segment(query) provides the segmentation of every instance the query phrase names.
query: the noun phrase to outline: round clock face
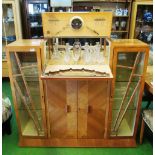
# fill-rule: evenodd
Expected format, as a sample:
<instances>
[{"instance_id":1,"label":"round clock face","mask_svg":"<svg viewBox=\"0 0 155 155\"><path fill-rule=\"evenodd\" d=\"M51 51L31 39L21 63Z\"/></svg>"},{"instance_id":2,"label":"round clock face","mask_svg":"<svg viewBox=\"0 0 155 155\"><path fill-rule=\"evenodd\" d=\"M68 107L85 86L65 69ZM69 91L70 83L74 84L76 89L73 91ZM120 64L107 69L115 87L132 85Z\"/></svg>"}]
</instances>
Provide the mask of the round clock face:
<instances>
[{"instance_id":1,"label":"round clock face","mask_svg":"<svg viewBox=\"0 0 155 155\"><path fill-rule=\"evenodd\" d=\"M71 25L73 29L80 29L82 26L82 20L79 18L78 17L74 18L71 22Z\"/></svg>"}]
</instances>

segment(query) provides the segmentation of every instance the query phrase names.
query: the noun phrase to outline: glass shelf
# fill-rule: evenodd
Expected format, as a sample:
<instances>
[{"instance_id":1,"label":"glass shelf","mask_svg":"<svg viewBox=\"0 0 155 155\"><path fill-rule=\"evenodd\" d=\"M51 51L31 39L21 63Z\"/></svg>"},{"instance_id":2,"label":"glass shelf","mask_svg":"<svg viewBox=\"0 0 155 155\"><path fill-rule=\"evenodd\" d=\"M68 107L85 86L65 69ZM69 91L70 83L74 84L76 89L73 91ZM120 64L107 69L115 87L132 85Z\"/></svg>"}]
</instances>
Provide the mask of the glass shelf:
<instances>
[{"instance_id":1,"label":"glass shelf","mask_svg":"<svg viewBox=\"0 0 155 155\"><path fill-rule=\"evenodd\" d=\"M42 25L37 25L35 26L29 26L32 28L42 28Z\"/></svg>"},{"instance_id":2,"label":"glass shelf","mask_svg":"<svg viewBox=\"0 0 155 155\"><path fill-rule=\"evenodd\" d=\"M120 18L122 17L123 19L124 17L127 18L130 16L121 16L113 15L113 17L117 18L121 17Z\"/></svg>"},{"instance_id":3,"label":"glass shelf","mask_svg":"<svg viewBox=\"0 0 155 155\"><path fill-rule=\"evenodd\" d=\"M12 36L2 36L2 39L3 41L12 42L16 40L16 36L14 35Z\"/></svg>"}]
</instances>

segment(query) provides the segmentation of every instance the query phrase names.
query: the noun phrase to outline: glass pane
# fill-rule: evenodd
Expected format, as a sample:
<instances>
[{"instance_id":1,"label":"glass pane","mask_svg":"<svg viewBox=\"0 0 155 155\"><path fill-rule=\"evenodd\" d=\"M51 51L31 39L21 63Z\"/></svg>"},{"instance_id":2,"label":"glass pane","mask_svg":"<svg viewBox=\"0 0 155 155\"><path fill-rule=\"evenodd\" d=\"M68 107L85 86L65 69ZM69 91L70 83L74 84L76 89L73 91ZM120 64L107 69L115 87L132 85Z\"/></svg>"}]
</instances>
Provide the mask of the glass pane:
<instances>
[{"instance_id":1,"label":"glass pane","mask_svg":"<svg viewBox=\"0 0 155 155\"><path fill-rule=\"evenodd\" d=\"M44 136L43 122L42 118L41 97L40 93L39 80L39 76L38 72L37 63L36 52L10 52L10 56L11 60L13 79L15 90L15 91L17 102L18 109L22 132L23 135L34 136Z\"/></svg>"},{"instance_id":2,"label":"glass pane","mask_svg":"<svg viewBox=\"0 0 155 155\"><path fill-rule=\"evenodd\" d=\"M114 94L114 100L112 108L112 128L111 135L114 136L132 136L133 134L137 109L137 105L138 101L140 84L139 82L143 73L144 63L144 56L145 56L144 52L119 52L117 56L116 75L115 87Z\"/></svg>"}]
</instances>

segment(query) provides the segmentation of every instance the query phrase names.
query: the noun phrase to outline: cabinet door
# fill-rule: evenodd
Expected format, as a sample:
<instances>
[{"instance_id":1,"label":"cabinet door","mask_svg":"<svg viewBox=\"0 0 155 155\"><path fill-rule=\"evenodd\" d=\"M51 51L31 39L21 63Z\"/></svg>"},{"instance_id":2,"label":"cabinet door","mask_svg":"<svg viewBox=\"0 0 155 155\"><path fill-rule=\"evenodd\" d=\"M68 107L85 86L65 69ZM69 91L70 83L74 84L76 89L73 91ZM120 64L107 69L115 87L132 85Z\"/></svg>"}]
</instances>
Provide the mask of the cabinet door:
<instances>
[{"instance_id":1,"label":"cabinet door","mask_svg":"<svg viewBox=\"0 0 155 155\"><path fill-rule=\"evenodd\" d=\"M27 51L22 51L22 47L20 52L18 52L10 51L9 53L8 60L10 69L11 77L10 75L12 86L12 90L15 108L17 116L17 121L20 123L19 126L21 133L22 136L44 136L46 135L44 111L44 107L42 90L42 83L39 77L41 73L40 63L40 50L31 52Z\"/></svg>"},{"instance_id":2,"label":"cabinet door","mask_svg":"<svg viewBox=\"0 0 155 155\"><path fill-rule=\"evenodd\" d=\"M76 138L77 136L77 82L75 81L55 80L46 80L47 103L48 111L49 131L51 139L52 138Z\"/></svg>"},{"instance_id":3,"label":"cabinet door","mask_svg":"<svg viewBox=\"0 0 155 155\"><path fill-rule=\"evenodd\" d=\"M134 134L136 121L138 117L139 105L141 101L142 94L144 81L143 82L144 71L146 60L146 53L141 51L130 49L130 52L126 51L128 50L126 49L123 50L127 52L121 52L121 50L116 48L116 52L114 56L114 60L117 60L114 62L113 69L113 74L115 78L114 85L114 93L112 109L112 113L111 136L133 136ZM143 49L144 51L147 49Z\"/></svg>"},{"instance_id":4,"label":"cabinet door","mask_svg":"<svg viewBox=\"0 0 155 155\"><path fill-rule=\"evenodd\" d=\"M108 80L105 81L79 81L78 84L78 138L104 138L105 132L106 123L105 119L106 115L106 108L109 102Z\"/></svg>"}]
</instances>

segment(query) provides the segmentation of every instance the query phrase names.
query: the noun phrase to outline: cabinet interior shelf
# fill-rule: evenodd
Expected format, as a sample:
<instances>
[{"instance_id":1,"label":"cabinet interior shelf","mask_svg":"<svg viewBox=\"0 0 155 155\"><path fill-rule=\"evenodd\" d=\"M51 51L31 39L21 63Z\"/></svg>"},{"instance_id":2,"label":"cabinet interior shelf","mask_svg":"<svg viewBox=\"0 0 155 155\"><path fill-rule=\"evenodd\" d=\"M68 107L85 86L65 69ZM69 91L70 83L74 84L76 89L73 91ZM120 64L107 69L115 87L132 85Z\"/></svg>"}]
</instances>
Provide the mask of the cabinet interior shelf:
<instances>
[{"instance_id":1,"label":"cabinet interior shelf","mask_svg":"<svg viewBox=\"0 0 155 155\"><path fill-rule=\"evenodd\" d=\"M41 16L41 13L43 12L40 13L28 14L30 16Z\"/></svg>"},{"instance_id":2,"label":"cabinet interior shelf","mask_svg":"<svg viewBox=\"0 0 155 155\"><path fill-rule=\"evenodd\" d=\"M29 26L32 28L38 28L43 26L41 25L38 25L34 26Z\"/></svg>"},{"instance_id":3,"label":"cabinet interior shelf","mask_svg":"<svg viewBox=\"0 0 155 155\"><path fill-rule=\"evenodd\" d=\"M89 2L95 3L98 2L96 3L101 2L109 2L118 3L127 2L125 1L127 0L73 0L73 4L74 3L78 2L77 3L79 2L81 3L84 2L82 3ZM131 2L131 0L127 1L128 2Z\"/></svg>"},{"instance_id":4,"label":"cabinet interior shelf","mask_svg":"<svg viewBox=\"0 0 155 155\"><path fill-rule=\"evenodd\" d=\"M128 31L118 30L112 30L111 32L124 33L128 33Z\"/></svg>"},{"instance_id":5,"label":"cabinet interior shelf","mask_svg":"<svg viewBox=\"0 0 155 155\"><path fill-rule=\"evenodd\" d=\"M130 16L121 16L113 15L113 17L117 18L121 17L119 18L124 18L122 17L128 18Z\"/></svg>"},{"instance_id":6,"label":"cabinet interior shelf","mask_svg":"<svg viewBox=\"0 0 155 155\"><path fill-rule=\"evenodd\" d=\"M10 23L14 23L14 20L11 20L3 19L3 21L5 24Z\"/></svg>"},{"instance_id":7,"label":"cabinet interior shelf","mask_svg":"<svg viewBox=\"0 0 155 155\"><path fill-rule=\"evenodd\" d=\"M6 59L2 59L3 62L6 62L8 60Z\"/></svg>"},{"instance_id":8,"label":"cabinet interior shelf","mask_svg":"<svg viewBox=\"0 0 155 155\"><path fill-rule=\"evenodd\" d=\"M149 23L147 24L152 23L154 22L152 21L146 22L142 20L136 20L136 22L141 23L147 23L145 24Z\"/></svg>"},{"instance_id":9,"label":"cabinet interior shelf","mask_svg":"<svg viewBox=\"0 0 155 155\"><path fill-rule=\"evenodd\" d=\"M44 37L42 36L33 36L30 38L35 39L40 39Z\"/></svg>"}]
</instances>

